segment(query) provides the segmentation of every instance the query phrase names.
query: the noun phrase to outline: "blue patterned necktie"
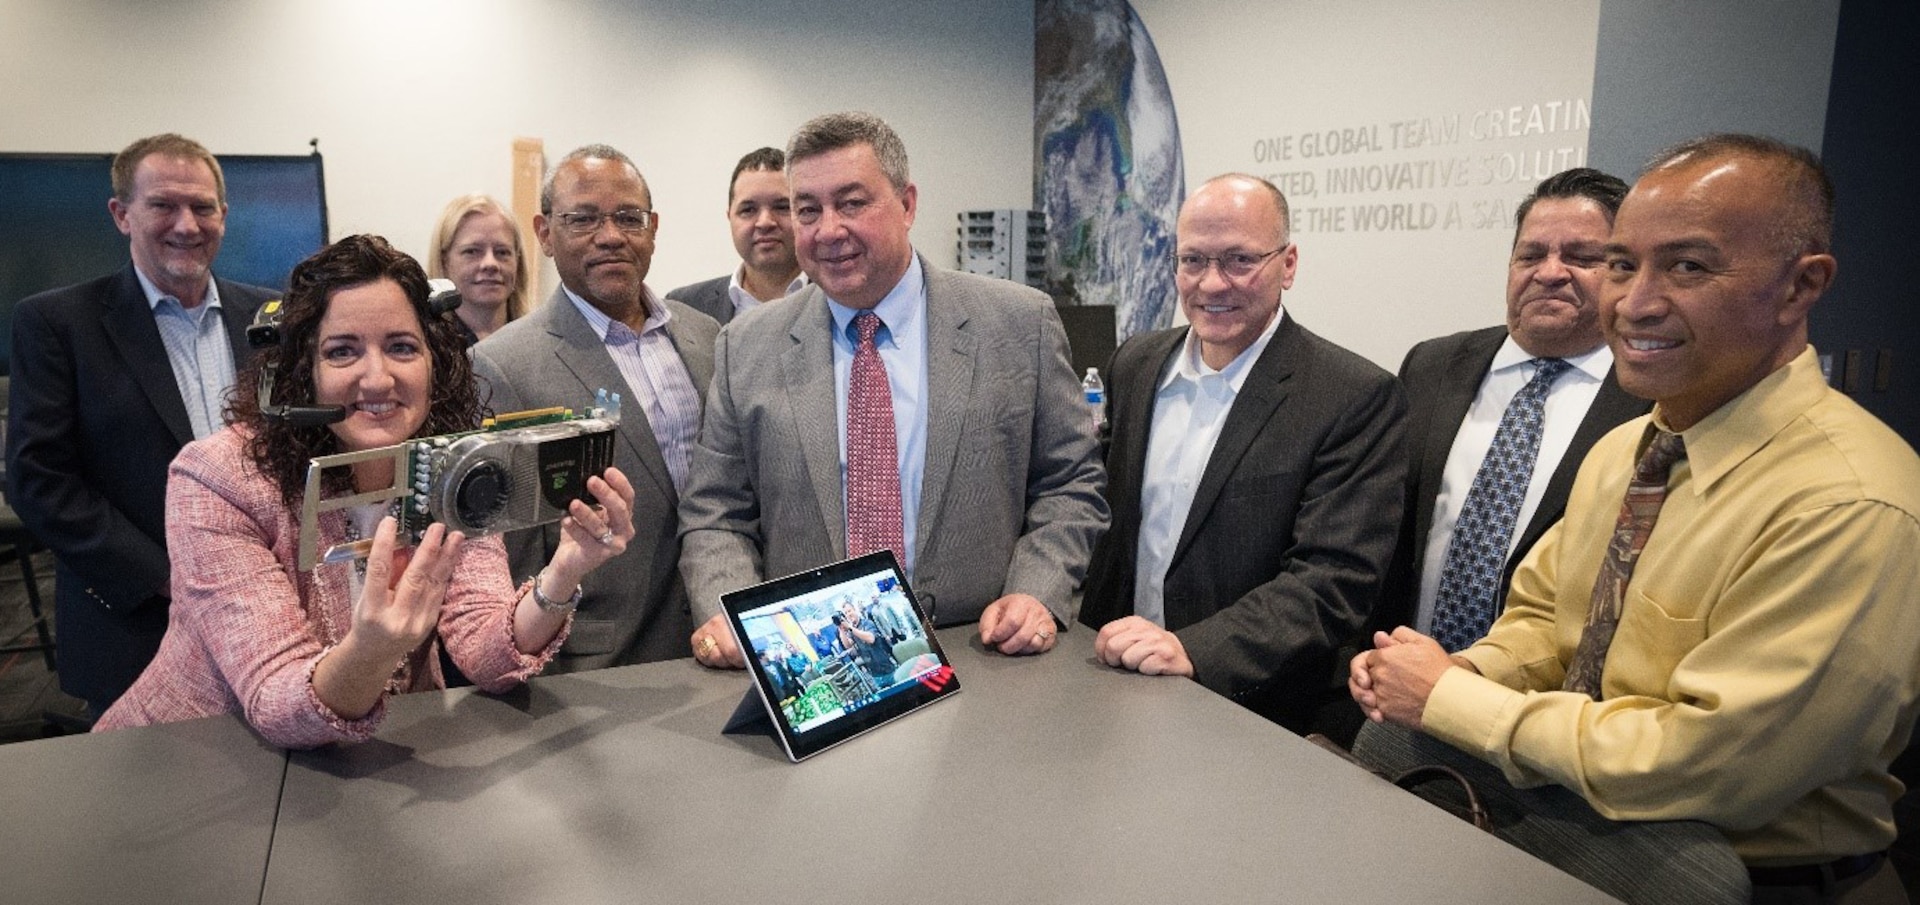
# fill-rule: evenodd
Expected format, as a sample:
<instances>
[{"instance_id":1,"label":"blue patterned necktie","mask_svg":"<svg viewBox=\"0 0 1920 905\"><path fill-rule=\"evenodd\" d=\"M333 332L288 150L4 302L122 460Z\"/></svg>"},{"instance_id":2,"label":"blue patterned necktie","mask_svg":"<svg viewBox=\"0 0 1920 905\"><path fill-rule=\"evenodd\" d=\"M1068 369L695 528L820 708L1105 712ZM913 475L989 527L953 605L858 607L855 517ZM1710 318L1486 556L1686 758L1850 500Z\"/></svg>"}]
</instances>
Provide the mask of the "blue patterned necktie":
<instances>
[{"instance_id":1,"label":"blue patterned necktie","mask_svg":"<svg viewBox=\"0 0 1920 905\"><path fill-rule=\"evenodd\" d=\"M1514 396L1504 413L1492 443L1475 476L1449 542L1435 599L1432 635L1449 652L1462 650L1486 634L1495 616L1495 605L1513 531L1528 491L1542 435L1545 402L1554 380L1572 366L1559 358L1543 358L1530 361L1535 367L1533 379Z\"/></svg>"}]
</instances>

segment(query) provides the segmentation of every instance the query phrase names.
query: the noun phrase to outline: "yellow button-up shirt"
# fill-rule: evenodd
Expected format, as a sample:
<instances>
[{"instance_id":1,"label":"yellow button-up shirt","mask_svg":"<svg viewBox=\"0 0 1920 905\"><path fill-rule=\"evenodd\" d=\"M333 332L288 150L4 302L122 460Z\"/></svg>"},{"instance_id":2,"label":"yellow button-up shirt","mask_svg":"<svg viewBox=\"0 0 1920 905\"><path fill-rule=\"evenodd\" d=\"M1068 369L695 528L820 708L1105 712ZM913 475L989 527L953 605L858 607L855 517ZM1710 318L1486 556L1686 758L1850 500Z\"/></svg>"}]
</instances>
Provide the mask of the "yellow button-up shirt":
<instances>
[{"instance_id":1,"label":"yellow button-up shirt","mask_svg":"<svg viewBox=\"0 0 1920 905\"><path fill-rule=\"evenodd\" d=\"M1483 675L1453 668L1436 685L1423 716L1426 731L1498 766L1518 785L1560 784L1581 794L1605 817L1623 820L1699 819L1721 826L1742 858L1754 866L1810 863L1885 849L1896 835L1890 805L1904 790L1887 770L1912 733L1920 685L1920 457L1886 426L1824 383L1811 348L1683 433L1688 458L1674 467L1664 508L1633 573L1604 672L1601 701L1559 690L1580 637L1591 591L1652 415L1618 427L1594 447L1580 470L1564 519L1544 537L1516 572L1506 609L1487 637L1463 653Z\"/></svg>"}]
</instances>

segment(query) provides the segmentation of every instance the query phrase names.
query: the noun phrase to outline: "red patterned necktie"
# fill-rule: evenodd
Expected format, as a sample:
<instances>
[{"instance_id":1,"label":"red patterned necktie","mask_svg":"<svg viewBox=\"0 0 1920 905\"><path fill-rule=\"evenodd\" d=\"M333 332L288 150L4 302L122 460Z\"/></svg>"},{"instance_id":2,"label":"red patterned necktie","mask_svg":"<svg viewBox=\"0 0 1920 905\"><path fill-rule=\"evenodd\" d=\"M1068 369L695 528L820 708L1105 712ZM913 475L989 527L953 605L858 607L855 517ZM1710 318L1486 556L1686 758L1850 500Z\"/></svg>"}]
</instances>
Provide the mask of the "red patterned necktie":
<instances>
[{"instance_id":1,"label":"red patterned necktie","mask_svg":"<svg viewBox=\"0 0 1920 905\"><path fill-rule=\"evenodd\" d=\"M1681 435L1654 429L1655 436L1639 460L1616 522L1616 527L1593 587L1583 632L1565 681L1564 690L1584 693L1599 701L1603 668L1624 604L1624 595L1638 559L1654 527L1667 494L1667 484L1672 466L1687 455Z\"/></svg>"},{"instance_id":2,"label":"red patterned necktie","mask_svg":"<svg viewBox=\"0 0 1920 905\"><path fill-rule=\"evenodd\" d=\"M904 558L902 538L903 515L895 427L890 386L884 364L875 346L875 337L882 324L877 315L867 310L853 319L859 341L851 368L846 428L847 472L846 478L847 548L849 557L884 549Z\"/></svg>"}]
</instances>

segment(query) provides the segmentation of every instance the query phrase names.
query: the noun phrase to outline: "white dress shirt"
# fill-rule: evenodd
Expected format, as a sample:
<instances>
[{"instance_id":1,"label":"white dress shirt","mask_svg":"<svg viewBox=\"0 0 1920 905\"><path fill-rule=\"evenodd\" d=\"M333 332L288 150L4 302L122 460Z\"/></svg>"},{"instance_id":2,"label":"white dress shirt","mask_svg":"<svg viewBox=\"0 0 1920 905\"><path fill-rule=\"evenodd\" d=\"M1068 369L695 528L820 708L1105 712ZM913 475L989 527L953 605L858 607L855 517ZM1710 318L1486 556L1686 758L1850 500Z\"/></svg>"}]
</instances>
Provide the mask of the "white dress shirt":
<instances>
[{"instance_id":1,"label":"white dress shirt","mask_svg":"<svg viewBox=\"0 0 1920 905\"><path fill-rule=\"evenodd\" d=\"M742 282L745 269L744 263L734 271L728 286L728 295L734 309L734 313L737 317L763 302L746 289ZM788 284L783 295L790 295L807 285L808 281L806 274L800 273Z\"/></svg>"},{"instance_id":2,"label":"white dress shirt","mask_svg":"<svg viewBox=\"0 0 1920 905\"><path fill-rule=\"evenodd\" d=\"M1254 361L1263 353L1286 313L1279 309L1259 338L1224 368L1216 372L1202 360L1198 343L1190 329L1178 353L1171 357L1157 386L1141 489L1141 521L1135 556L1135 615L1165 626L1164 578L1185 525L1197 489L1225 421Z\"/></svg>"},{"instance_id":3,"label":"white dress shirt","mask_svg":"<svg viewBox=\"0 0 1920 905\"><path fill-rule=\"evenodd\" d=\"M1442 474L1423 560L1415 629L1424 633L1430 631L1436 594L1453 530L1482 461L1492 444L1500 422L1513 397L1532 379L1535 368L1528 363L1536 357L1523 350L1510 335L1496 354L1455 437ZM1545 402L1541 441L1525 498L1509 539L1507 552L1509 557L1534 514L1552 477L1613 364L1611 349L1604 343L1586 354L1564 358L1571 366L1556 379Z\"/></svg>"}]
</instances>

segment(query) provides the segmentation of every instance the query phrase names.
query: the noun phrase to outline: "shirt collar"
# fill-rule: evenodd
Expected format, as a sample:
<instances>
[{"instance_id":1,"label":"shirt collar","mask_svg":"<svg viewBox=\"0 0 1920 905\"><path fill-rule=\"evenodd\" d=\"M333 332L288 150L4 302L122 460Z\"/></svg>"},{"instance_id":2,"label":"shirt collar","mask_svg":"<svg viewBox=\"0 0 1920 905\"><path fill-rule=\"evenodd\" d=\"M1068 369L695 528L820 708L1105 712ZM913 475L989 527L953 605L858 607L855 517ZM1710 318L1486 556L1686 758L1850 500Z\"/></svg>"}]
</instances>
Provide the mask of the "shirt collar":
<instances>
[{"instance_id":1,"label":"shirt collar","mask_svg":"<svg viewBox=\"0 0 1920 905\"><path fill-rule=\"evenodd\" d=\"M614 323L611 318L595 306L562 284L562 290L579 311L602 342L606 342L608 333ZM671 319L671 311L649 286L643 283L643 295L649 315L638 333L643 335L666 327Z\"/></svg>"},{"instance_id":2,"label":"shirt collar","mask_svg":"<svg viewBox=\"0 0 1920 905\"><path fill-rule=\"evenodd\" d=\"M181 306L182 310L187 310L183 302L171 295L161 291L136 265L133 269L149 305L150 311L156 311L163 300L172 299ZM221 308L216 282L209 275L206 292L201 300L206 310Z\"/></svg>"},{"instance_id":3,"label":"shirt collar","mask_svg":"<svg viewBox=\"0 0 1920 905\"><path fill-rule=\"evenodd\" d=\"M1704 494L1717 481L1771 441L1774 437L1831 391L1820 373L1816 351L1809 345L1786 366L1777 369L1682 433L1696 494ZM1651 416L1654 426L1670 431L1657 404Z\"/></svg>"},{"instance_id":4,"label":"shirt collar","mask_svg":"<svg viewBox=\"0 0 1920 905\"><path fill-rule=\"evenodd\" d=\"M924 273L918 254L911 256L909 267L901 279L885 297L872 309L883 323L882 331L876 337L876 344L886 341L897 343L897 337L906 334L915 328L925 306L926 296ZM854 344L850 324L860 310L845 306L828 296L828 306L834 325L836 338Z\"/></svg>"},{"instance_id":5,"label":"shirt collar","mask_svg":"<svg viewBox=\"0 0 1920 905\"><path fill-rule=\"evenodd\" d=\"M1608 344L1603 342L1591 350L1582 354L1563 358L1571 367L1597 382L1604 380L1613 363L1613 355ZM1526 366L1538 357L1522 349L1510 334L1504 341L1491 362L1490 373L1498 373L1504 370Z\"/></svg>"},{"instance_id":6,"label":"shirt collar","mask_svg":"<svg viewBox=\"0 0 1920 905\"><path fill-rule=\"evenodd\" d=\"M743 302L755 304L763 303L746 290L743 281L745 267L744 263L732 273L728 288L729 299L737 309ZM790 295L805 287L809 283L805 272L800 272L785 288L783 295Z\"/></svg>"},{"instance_id":7,"label":"shirt collar","mask_svg":"<svg viewBox=\"0 0 1920 905\"><path fill-rule=\"evenodd\" d=\"M1157 389L1165 390L1177 381L1185 381L1198 385L1203 378L1219 374L1235 394L1241 389L1253 362L1260 358L1281 323L1287 316L1283 305L1277 311L1259 337L1224 368L1216 371L1206 364L1201 356L1198 342L1192 330L1188 330L1178 354Z\"/></svg>"}]
</instances>

